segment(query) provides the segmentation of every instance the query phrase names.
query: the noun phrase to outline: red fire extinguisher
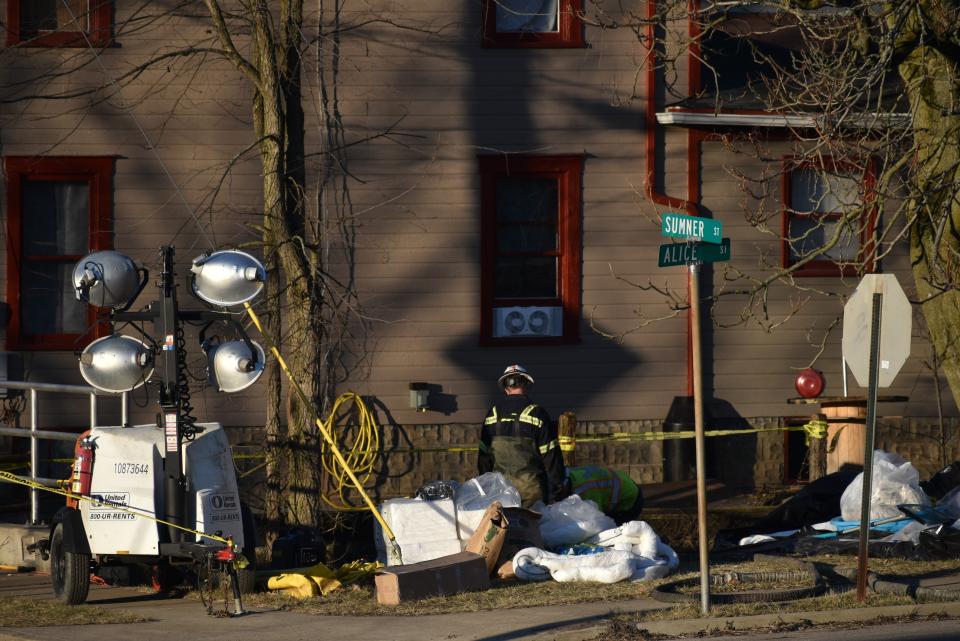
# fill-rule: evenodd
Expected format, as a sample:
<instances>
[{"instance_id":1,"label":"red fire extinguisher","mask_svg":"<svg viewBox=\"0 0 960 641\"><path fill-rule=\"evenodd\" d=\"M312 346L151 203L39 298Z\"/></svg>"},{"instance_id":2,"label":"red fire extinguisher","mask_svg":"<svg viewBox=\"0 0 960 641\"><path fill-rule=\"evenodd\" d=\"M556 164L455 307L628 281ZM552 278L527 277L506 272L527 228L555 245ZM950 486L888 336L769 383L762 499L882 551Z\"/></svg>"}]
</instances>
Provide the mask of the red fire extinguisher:
<instances>
[{"instance_id":1,"label":"red fire extinguisher","mask_svg":"<svg viewBox=\"0 0 960 641\"><path fill-rule=\"evenodd\" d=\"M72 476L71 494L89 496L92 480L92 475L94 460L94 443L89 437L89 430L80 435L75 446L75 457ZM67 506L76 509L79 504L79 500L71 497L67 497Z\"/></svg>"}]
</instances>

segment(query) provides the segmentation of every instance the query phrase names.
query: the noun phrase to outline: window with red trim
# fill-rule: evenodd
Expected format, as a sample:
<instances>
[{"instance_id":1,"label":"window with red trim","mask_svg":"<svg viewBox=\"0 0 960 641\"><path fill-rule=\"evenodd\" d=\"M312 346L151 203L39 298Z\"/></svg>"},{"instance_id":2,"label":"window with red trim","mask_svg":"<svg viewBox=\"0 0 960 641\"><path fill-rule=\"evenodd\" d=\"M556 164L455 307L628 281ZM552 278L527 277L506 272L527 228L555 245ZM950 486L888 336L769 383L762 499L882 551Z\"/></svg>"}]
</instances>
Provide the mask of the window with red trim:
<instances>
[{"instance_id":1,"label":"window with red trim","mask_svg":"<svg viewBox=\"0 0 960 641\"><path fill-rule=\"evenodd\" d=\"M856 274L861 267L866 271L872 271L872 243L876 220L876 212L873 206L874 172L873 163L868 163L866 168L831 162L817 163L787 159L783 176L782 266L789 267L828 245L832 245L823 253L803 265L793 273L799 276L835 276Z\"/></svg>"},{"instance_id":2,"label":"window with red trim","mask_svg":"<svg viewBox=\"0 0 960 641\"><path fill-rule=\"evenodd\" d=\"M482 237L481 318L481 343L488 344L527 342L536 343L575 343L579 337L581 253L581 183L583 156L527 156L499 155L480 157Z\"/></svg>"},{"instance_id":3,"label":"window with red trim","mask_svg":"<svg viewBox=\"0 0 960 641\"><path fill-rule=\"evenodd\" d=\"M7 301L10 307L10 316L7 328L7 349L48 350L79 350L95 337L105 334L106 328L98 324L94 308L75 299L72 283L72 272L76 262L89 252L111 248L110 220L114 159L109 157L6 157L4 161L6 183L7 241Z\"/></svg>"},{"instance_id":4,"label":"window with red trim","mask_svg":"<svg viewBox=\"0 0 960 641\"><path fill-rule=\"evenodd\" d=\"M485 47L500 48L578 48L584 46L583 27L580 17L583 12L583 0L483 0L483 43Z\"/></svg>"},{"instance_id":5,"label":"window with red trim","mask_svg":"<svg viewBox=\"0 0 960 641\"><path fill-rule=\"evenodd\" d=\"M113 9L113 0L7 0L7 46L48 47L84 47L90 45L100 47L109 45L112 37Z\"/></svg>"}]
</instances>

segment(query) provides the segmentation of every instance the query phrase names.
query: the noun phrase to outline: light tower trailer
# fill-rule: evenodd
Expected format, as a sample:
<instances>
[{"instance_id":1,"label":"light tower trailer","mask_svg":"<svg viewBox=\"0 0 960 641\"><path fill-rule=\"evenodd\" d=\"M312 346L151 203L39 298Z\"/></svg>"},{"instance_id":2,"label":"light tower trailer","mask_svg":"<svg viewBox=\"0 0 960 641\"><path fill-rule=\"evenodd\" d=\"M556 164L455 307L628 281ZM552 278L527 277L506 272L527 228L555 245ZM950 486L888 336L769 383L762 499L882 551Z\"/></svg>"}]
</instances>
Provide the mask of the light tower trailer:
<instances>
[{"instance_id":1,"label":"light tower trailer","mask_svg":"<svg viewBox=\"0 0 960 641\"><path fill-rule=\"evenodd\" d=\"M90 385L107 392L130 391L150 382L156 365L159 412L155 426L95 428L78 440L74 468L73 499L57 514L49 540L54 592L64 603L82 603L88 595L89 564L136 562L191 566L199 572L223 569L232 577L235 615L242 612L241 589L251 588L255 574L250 566L242 573L235 551L245 550L245 559L252 564L255 541L252 518L240 503L229 443L219 424L200 424L192 417L183 322L201 325L201 345L208 355L209 379L222 392L240 391L255 382L264 369L263 350L251 340L227 309L249 301L261 291L267 275L261 263L247 253L227 249L195 258L189 274L194 295L219 310L180 310L177 302L173 246L160 247L161 274L157 286L159 298L139 311L127 311L147 284L148 271L116 251L98 251L79 261L72 275L78 298L98 307L108 308L111 322L131 325L144 340L115 333L92 342L80 355L80 372ZM230 342L206 340L206 332L215 325L231 330L241 339ZM150 322L153 336L140 326Z\"/></svg>"},{"instance_id":2,"label":"light tower trailer","mask_svg":"<svg viewBox=\"0 0 960 641\"><path fill-rule=\"evenodd\" d=\"M122 564L181 565L204 571L211 560L234 573L235 593L252 591L255 575L252 563L255 549L255 529L249 510L240 501L229 443L220 424L200 424L204 429L193 440L184 442L183 475L188 480L186 514L189 529L230 540L252 564L237 571L233 566L233 555L223 542L196 534L170 543L161 506L165 505L164 458L164 432L155 425L96 427L83 436L78 448L92 453L90 476L83 479L80 459L75 462L75 481L90 484L79 492L91 500L74 501L57 512L52 522L49 541L53 590L58 599L71 605L86 601L89 587L89 575L92 568Z\"/></svg>"}]
</instances>

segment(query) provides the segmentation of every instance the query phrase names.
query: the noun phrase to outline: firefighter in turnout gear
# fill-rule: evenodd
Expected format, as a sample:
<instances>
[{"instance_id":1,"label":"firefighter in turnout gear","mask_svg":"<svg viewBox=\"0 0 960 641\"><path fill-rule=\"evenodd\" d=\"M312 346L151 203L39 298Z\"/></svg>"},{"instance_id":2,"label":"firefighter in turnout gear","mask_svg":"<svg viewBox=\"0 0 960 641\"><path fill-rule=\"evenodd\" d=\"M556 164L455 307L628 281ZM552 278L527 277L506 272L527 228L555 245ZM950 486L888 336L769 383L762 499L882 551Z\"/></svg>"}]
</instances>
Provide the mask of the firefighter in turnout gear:
<instances>
[{"instance_id":1,"label":"firefighter in turnout gear","mask_svg":"<svg viewBox=\"0 0 960 641\"><path fill-rule=\"evenodd\" d=\"M523 507L528 507L540 499L547 505L566 497L564 479L564 464L556 430L547 412L528 397L527 392L535 380L520 364L507 367L499 381L505 395L489 412L482 427L478 458L478 469L481 474L493 471L501 472L520 492Z\"/></svg>"}]
</instances>

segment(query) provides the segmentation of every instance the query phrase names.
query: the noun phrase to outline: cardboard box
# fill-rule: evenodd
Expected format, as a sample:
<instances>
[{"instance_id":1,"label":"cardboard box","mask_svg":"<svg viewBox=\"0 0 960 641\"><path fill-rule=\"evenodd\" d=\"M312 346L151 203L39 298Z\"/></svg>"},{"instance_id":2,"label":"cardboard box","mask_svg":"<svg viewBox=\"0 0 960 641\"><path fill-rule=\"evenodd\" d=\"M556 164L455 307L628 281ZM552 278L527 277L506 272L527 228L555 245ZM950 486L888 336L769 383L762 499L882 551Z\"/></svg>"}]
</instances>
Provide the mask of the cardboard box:
<instances>
[{"instance_id":1,"label":"cardboard box","mask_svg":"<svg viewBox=\"0 0 960 641\"><path fill-rule=\"evenodd\" d=\"M420 563L396 566L379 570L375 576L376 595L378 603L385 605L395 605L404 602L438 596L443 596L470 591L489 589L489 574L485 557L468 551L459 553Z\"/></svg>"},{"instance_id":2,"label":"cardboard box","mask_svg":"<svg viewBox=\"0 0 960 641\"><path fill-rule=\"evenodd\" d=\"M503 511L502 505L499 501L495 501L488 507L482 520L466 546L466 550L482 555L485 559L489 575L492 574L496 567L509 525Z\"/></svg>"}]
</instances>

